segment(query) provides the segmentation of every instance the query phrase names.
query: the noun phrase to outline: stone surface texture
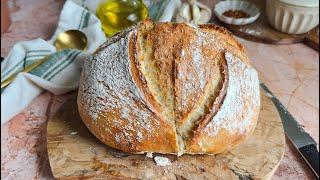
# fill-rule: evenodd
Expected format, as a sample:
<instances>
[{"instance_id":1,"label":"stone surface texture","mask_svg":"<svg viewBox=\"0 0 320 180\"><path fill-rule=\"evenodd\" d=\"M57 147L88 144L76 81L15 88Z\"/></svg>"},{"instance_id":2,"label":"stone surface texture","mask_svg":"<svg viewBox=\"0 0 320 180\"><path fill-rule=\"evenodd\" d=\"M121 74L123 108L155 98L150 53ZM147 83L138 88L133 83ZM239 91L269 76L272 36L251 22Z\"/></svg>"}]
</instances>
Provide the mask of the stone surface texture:
<instances>
[{"instance_id":1,"label":"stone surface texture","mask_svg":"<svg viewBox=\"0 0 320 180\"><path fill-rule=\"evenodd\" d=\"M260 74L260 78L279 99L313 138L319 143L319 53L303 44L281 45L272 45L253 42L238 38L246 47L253 64ZM46 146L46 127L48 119L62 104L70 98L70 94L60 96L56 96L48 92L44 92L31 103L25 110L1 127L1 179L53 179L47 157ZM44 39L49 39L56 27L64 0L16 0L17 11L11 13L12 24L7 32L1 35L1 56L5 57L16 42L40 37ZM315 179L312 173L291 143L287 139L285 155L279 167L275 173L272 179ZM9 6L13 8L13 0L9 0Z\"/></svg>"}]
</instances>

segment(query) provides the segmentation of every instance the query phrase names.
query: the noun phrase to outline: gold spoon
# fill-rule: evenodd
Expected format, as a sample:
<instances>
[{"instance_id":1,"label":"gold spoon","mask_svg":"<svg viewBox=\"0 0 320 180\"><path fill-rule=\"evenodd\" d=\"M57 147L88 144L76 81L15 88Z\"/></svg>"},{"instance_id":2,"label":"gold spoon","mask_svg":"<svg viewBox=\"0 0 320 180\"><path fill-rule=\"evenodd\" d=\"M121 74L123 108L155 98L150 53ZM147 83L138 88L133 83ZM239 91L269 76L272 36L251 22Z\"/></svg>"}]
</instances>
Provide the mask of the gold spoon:
<instances>
[{"instance_id":1,"label":"gold spoon","mask_svg":"<svg viewBox=\"0 0 320 180\"><path fill-rule=\"evenodd\" d=\"M57 48L57 52L62 50L65 49L78 49L83 51L87 48L87 44L88 44L86 35L82 32L78 30L69 30L59 34L53 45ZM22 72L29 72L43 63L47 60L50 55L49 55L25 68ZM18 74L19 72L12 75L1 83L1 89L5 87L11 83L15 78Z\"/></svg>"}]
</instances>

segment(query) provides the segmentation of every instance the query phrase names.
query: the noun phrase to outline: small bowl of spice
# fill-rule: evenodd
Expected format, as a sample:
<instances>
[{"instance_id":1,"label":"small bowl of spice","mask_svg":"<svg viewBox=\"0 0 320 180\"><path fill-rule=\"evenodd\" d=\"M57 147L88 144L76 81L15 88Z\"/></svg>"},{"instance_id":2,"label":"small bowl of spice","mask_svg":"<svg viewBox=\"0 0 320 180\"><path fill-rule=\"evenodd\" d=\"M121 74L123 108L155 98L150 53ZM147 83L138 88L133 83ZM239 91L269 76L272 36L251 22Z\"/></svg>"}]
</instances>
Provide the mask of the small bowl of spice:
<instances>
[{"instance_id":1,"label":"small bowl of spice","mask_svg":"<svg viewBox=\"0 0 320 180\"><path fill-rule=\"evenodd\" d=\"M228 1L222 1L216 4L214 9L214 13L219 20L225 23L235 25L244 25L249 24L253 22L258 18L260 14L260 10L253 4L246 1L234 1L230 0Z\"/></svg>"}]
</instances>

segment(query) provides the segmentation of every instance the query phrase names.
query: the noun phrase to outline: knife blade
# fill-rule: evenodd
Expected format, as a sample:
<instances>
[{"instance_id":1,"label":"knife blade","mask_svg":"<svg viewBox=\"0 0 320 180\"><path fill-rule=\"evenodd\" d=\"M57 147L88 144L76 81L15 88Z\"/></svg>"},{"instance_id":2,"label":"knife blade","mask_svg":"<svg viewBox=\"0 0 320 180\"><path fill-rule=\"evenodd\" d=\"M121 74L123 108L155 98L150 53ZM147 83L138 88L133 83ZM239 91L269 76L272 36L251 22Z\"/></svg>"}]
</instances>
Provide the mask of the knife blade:
<instances>
[{"instance_id":1,"label":"knife blade","mask_svg":"<svg viewBox=\"0 0 320 180\"><path fill-rule=\"evenodd\" d=\"M317 149L317 144L313 138L306 132L304 130L302 127L282 104L272 93L267 87L264 83L260 82L260 85L262 89L266 92L268 97L270 97L277 109L280 115L286 135L296 148L305 161L311 169L317 178L319 179L319 152Z\"/></svg>"}]
</instances>

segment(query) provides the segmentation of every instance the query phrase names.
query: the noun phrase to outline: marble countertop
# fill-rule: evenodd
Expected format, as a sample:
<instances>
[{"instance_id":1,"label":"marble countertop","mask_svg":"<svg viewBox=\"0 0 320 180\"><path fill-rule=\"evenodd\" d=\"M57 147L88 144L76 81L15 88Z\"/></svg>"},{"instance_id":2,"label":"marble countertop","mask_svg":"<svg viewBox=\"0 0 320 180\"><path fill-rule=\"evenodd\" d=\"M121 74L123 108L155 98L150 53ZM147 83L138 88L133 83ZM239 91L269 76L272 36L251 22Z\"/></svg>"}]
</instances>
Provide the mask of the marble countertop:
<instances>
[{"instance_id":1,"label":"marble countertop","mask_svg":"<svg viewBox=\"0 0 320 180\"><path fill-rule=\"evenodd\" d=\"M260 78L279 99L313 138L319 143L319 53L303 44L281 45L272 45L252 42L239 38L240 42L244 44L255 67L259 71ZM1 178L8 179L53 179L48 160L46 149L46 127L48 119L60 106L64 102L70 97L70 93L59 97L47 92L43 92L40 96L35 99L25 110L3 126L1 128ZM17 5L21 9L11 14L12 22L9 31L1 35L1 56L5 57L16 42L38 38L48 39L52 34L57 24L59 14L64 2L63 0L17 0ZM287 140L285 153L280 165L272 179L315 179L312 173L291 143ZM12 6L13 2L10 0L8 5Z\"/></svg>"}]
</instances>

